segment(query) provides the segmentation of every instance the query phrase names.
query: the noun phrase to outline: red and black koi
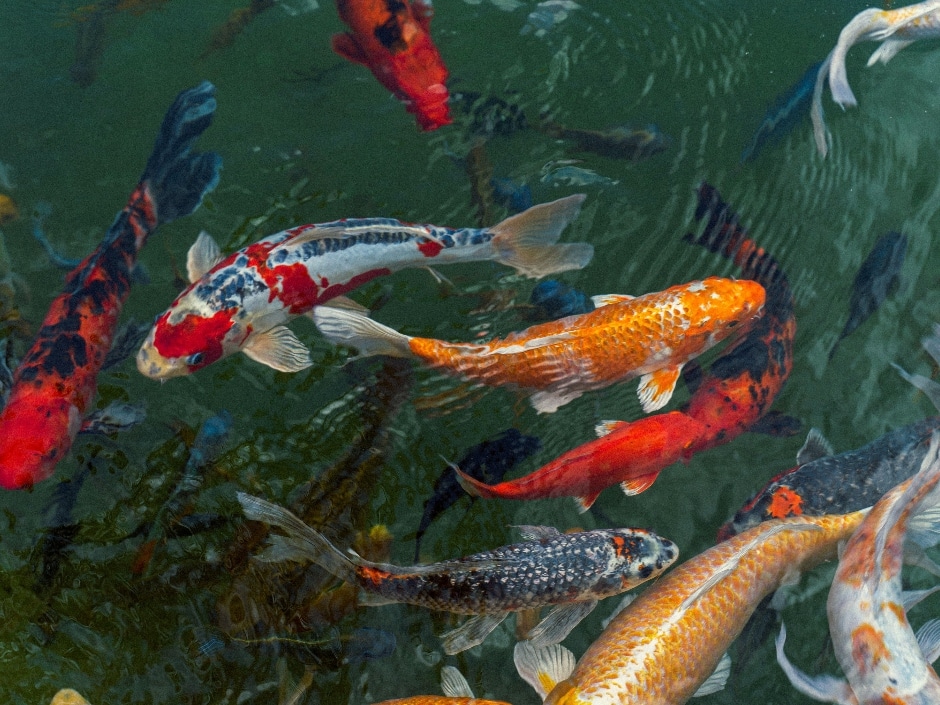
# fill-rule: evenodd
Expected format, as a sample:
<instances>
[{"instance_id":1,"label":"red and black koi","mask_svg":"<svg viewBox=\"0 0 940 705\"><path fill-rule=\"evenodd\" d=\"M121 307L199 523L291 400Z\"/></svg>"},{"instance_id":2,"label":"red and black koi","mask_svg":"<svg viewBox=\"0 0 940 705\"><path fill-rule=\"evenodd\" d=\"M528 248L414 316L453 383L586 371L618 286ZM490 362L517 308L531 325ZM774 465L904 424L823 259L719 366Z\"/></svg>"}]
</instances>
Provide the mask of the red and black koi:
<instances>
[{"instance_id":1,"label":"red and black koi","mask_svg":"<svg viewBox=\"0 0 940 705\"><path fill-rule=\"evenodd\" d=\"M536 647L560 642L594 607L599 599L623 592L663 573L679 555L675 543L643 529L608 529L564 534L551 527L520 526L526 541L445 562L406 567L368 561L353 553L343 553L323 536L282 507L241 492L237 495L247 517L282 528L288 536L272 538L272 544L259 559L270 561L311 561L362 590L361 603L378 605L398 602L475 616L443 637L444 652L452 655L481 643L511 612L549 605L556 606L528 636Z\"/></svg>"},{"instance_id":2,"label":"red and black koi","mask_svg":"<svg viewBox=\"0 0 940 705\"><path fill-rule=\"evenodd\" d=\"M68 452L95 394L97 376L113 340L122 306L128 294L137 253L157 226L193 212L218 181L222 159L215 153L190 153L193 143L209 125L216 107L213 84L205 82L179 94L167 113L139 184L97 248L67 277L64 291L53 301L36 339L14 374L14 385L8 402L0 417L0 485L8 489L25 487L51 476L57 462Z\"/></svg>"}]
</instances>

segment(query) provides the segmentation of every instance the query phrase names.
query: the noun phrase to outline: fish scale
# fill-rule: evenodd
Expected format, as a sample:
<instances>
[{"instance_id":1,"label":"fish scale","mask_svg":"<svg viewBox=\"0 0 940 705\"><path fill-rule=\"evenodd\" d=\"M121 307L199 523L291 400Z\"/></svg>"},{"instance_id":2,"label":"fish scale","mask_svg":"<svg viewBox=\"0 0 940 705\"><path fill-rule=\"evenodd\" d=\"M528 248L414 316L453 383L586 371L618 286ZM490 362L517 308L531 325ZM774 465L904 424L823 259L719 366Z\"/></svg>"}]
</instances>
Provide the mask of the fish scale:
<instances>
[{"instance_id":1,"label":"fish scale","mask_svg":"<svg viewBox=\"0 0 940 705\"><path fill-rule=\"evenodd\" d=\"M617 615L579 660L571 676L557 685L547 696L546 705L670 703L676 705L686 702L710 675L760 600L793 574L835 555L838 542L847 539L863 520L865 511L846 515L776 520L764 523L710 549L674 569ZM723 570L727 574L711 584Z\"/></svg>"}]
</instances>

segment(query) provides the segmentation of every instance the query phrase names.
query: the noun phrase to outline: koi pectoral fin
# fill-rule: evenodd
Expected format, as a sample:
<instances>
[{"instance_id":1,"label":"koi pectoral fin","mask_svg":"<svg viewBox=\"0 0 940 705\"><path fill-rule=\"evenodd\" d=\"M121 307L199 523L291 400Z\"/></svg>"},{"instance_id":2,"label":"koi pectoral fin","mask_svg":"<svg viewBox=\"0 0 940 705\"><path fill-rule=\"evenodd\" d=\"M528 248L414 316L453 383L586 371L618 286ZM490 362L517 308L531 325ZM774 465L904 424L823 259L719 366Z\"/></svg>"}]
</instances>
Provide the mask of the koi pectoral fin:
<instances>
[{"instance_id":1,"label":"koi pectoral fin","mask_svg":"<svg viewBox=\"0 0 940 705\"><path fill-rule=\"evenodd\" d=\"M487 614L477 615L469 619L459 627L443 634L441 639L444 652L448 655L454 655L471 648L483 642L490 633L508 616L509 612L499 612Z\"/></svg>"},{"instance_id":2,"label":"koi pectoral fin","mask_svg":"<svg viewBox=\"0 0 940 705\"><path fill-rule=\"evenodd\" d=\"M289 329L283 326L276 326L270 330L251 336L242 350L248 357L260 363L279 371L288 372L296 372L307 368L312 365L308 349Z\"/></svg>"},{"instance_id":3,"label":"koi pectoral fin","mask_svg":"<svg viewBox=\"0 0 940 705\"><path fill-rule=\"evenodd\" d=\"M539 391L531 395L529 399L532 406L538 413L553 413L560 407L581 396L582 391L553 392L545 391Z\"/></svg>"},{"instance_id":4,"label":"koi pectoral fin","mask_svg":"<svg viewBox=\"0 0 940 705\"><path fill-rule=\"evenodd\" d=\"M712 673L702 684L692 696L693 698L705 696L723 690L730 675L731 669L731 660L728 654L725 653Z\"/></svg>"},{"instance_id":5,"label":"koi pectoral fin","mask_svg":"<svg viewBox=\"0 0 940 705\"><path fill-rule=\"evenodd\" d=\"M334 52L346 59L352 62L368 66L368 58L363 52L353 37L346 33L340 33L332 36L331 41L331 46Z\"/></svg>"},{"instance_id":6,"label":"koi pectoral fin","mask_svg":"<svg viewBox=\"0 0 940 705\"><path fill-rule=\"evenodd\" d=\"M597 600L587 600L565 604L561 604L554 607L548 614L535 628L530 631L528 640L535 649L540 649L550 645L558 643L565 639L568 635L597 605Z\"/></svg>"},{"instance_id":7,"label":"koi pectoral fin","mask_svg":"<svg viewBox=\"0 0 940 705\"><path fill-rule=\"evenodd\" d=\"M777 661L795 689L808 696L819 701L836 703L842 705L857 705L857 700L849 685L846 681L829 675L811 676L796 668L788 659L784 651L786 636L785 624L781 624L781 630L776 640Z\"/></svg>"},{"instance_id":8,"label":"koi pectoral fin","mask_svg":"<svg viewBox=\"0 0 940 705\"><path fill-rule=\"evenodd\" d=\"M650 413L663 407L671 399L683 365L672 367L667 367L642 376L637 393L644 412Z\"/></svg>"},{"instance_id":9,"label":"koi pectoral fin","mask_svg":"<svg viewBox=\"0 0 940 705\"><path fill-rule=\"evenodd\" d=\"M519 641L514 648L514 662L519 676L535 689L540 698L544 700L549 692L560 682L568 678L575 668L576 660L572 652L559 644L537 649L528 641Z\"/></svg>"}]
</instances>

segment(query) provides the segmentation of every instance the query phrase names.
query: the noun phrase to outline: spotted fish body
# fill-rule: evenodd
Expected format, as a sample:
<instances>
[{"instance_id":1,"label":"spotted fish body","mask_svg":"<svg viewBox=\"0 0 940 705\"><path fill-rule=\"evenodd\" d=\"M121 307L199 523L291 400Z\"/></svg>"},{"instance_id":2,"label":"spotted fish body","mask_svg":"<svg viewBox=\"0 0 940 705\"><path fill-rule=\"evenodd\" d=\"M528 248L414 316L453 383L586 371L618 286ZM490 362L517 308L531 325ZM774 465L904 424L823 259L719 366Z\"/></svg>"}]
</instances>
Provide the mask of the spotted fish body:
<instances>
[{"instance_id":1,"label":"spotted fish body","mask_svg":"<svg viewBox=\"0 0 940 705\"><path fill-rule=\"evenodd\" d=\"M868 60L868 67L877 62L886 63L904 48L920 39L931 38L940 38L940 0L929 0L923 2L891 10L872 8L861 11L842 29L836 45L821 65L815 85L811 113L818 152L826 157L830 141L823 117L822 95L825 84L828 79L834 101L842 107L858 105L848 82L845 61L849 49L859 42L872 40L883 42Z\"/></svg>"},{"instance_id":2,"label":"spotted fish body","mask_svg":"<svg viewBox=\"0 0 940 705\"><path fill-rule=\"evenodd\" d=\"M262 560L311 560L346 581L357 584L373 604L400 602L461 614L475 615L479 618L493 615L478 643L510 612L550 605L566 606L580 602L589 604L581 618L587 614L597 600L616 595L661 574L679 554L674 543L643 529L598 530L565 534L549 527L522 527L526 541L448 561L419 566L401 567L370 562L355 555L343 554L325 538L276 505L239 492L239 499L249 519L264 521L284 529L288 535L275 541ZM473 642L453 651L445 646L449 654L473 646Z\"/></svg>"},{"instance_id":3,"label":"spotted fish body","mask_svg":"<svg viewBox=\"0 0 940 705\"><path fill-rule=\"evenodd\" d=\"M848 515L768 521L690 559L657 582L617 615L579 660L571 676L557 684L546 699L546 705L614 704L633 705L660 704L680 705L692 697L712 673L760 600L779 586L787 576L835 556L838 542L847 538L861 524L864 511Z\"/></svg>"},{"instance_id":4,"label":"spotted fish body","mask_svg":"<svg viewBox=\"0 0 940 705\"><path fill-rule=\"evenodd\" d=\"M906 541L936 543L936 508L940 500L940 459L937 454L940 435L935 434L917 474L888 492L873 508L845 546L828 596L827 609L834 651L847 679L847 684L827 676L815 678L800 673L788 661L783 650L785 631L778 640L778 658L791 681L804 693L818 699L850 705L928 705L940 702L940 679L928 662L936 657L937 637L922 640L916 637L906 617L907 601L902 593L901 573ZM919 529L927 533L922 537L908 536L915 531L911 521L920 513L927 517L927 512L934 512ZM933 652L933 656L925 658L926 652Z\"/></svg>"},{"instance_id":5,"label":"spotted fish body","mask_svg":"<svg viewBox=\"0 0 940 705\"><path fill-rule=\"evenodd\" d=\"M64 291L53 301L34 342L14 374L14 386L0 418L0 485L8 489L29 486L48 477L70 448L95 395L97 376L113 340L122 306L130 290L131 276L138 252L158 225L192 212L218 181L221 159L214 153L189 153L194 140L209 126L216 106L213 86L207 82L180 94L167 113L141 181L95 251L85 258L67 277Z\"/></svg>"},{"instance_id":6,"label":"spotted fish body","mask_svg":"<svg viewBox=\"0 0 940 705\"><path fill-rule=\"evenodd\" d=\"M137 356L138 370L156 380L189 374L238 351L281 371L297 371L311 365L308 351L283 324L373 279L406 268L461 262L494 260L511 266L532 277L585 266L594 250L586 243L555 244L562 230L576 217L585 196L577 194L529 209L490 228L450 228L431 225L409 224L388 218L351 219L296 227L267 237L224 258L210 237L201 235L190 251L188 265L191 285L180 294L167 311L159 316Z\"/></svg>"},{"instance_id":7,"label":"spotted fish body","mask_svg":"<svg viewBox=\"0 0 940 705\"><path fill-rule=\"evenodd\" d=\"M769 519L803 515L812 516L847 513L872 506L889 490L915 473L926 455L932 433L940 429L940 417L935 416L888 433L858 449L835 455L827 455L796 466L776 476L735 514L734 518L719 530L720 541Z\"/></svg>"},{"instance_id":8,"label":"spotted fish body","mask_svg":"<svg viewBox=\"0 0 940 705\"><path fill-rule=\"evenodd\" d=\"M764 302L764 288L758 283L712 277L636 297L610 296L591 312L537 325L486 344L451 343L434 339L404 336L351 312L320 309L313 316L320 330L333 341L359 348L365 354L381 353L415 357L432 366L491 386L509 385L532 393L531 402L539 412L551 412L586 392L643 375L638 393L646 411L658 409L670 399L683 364L735 332L745 330L761 313Z\"/></svg>"}]
</instances>

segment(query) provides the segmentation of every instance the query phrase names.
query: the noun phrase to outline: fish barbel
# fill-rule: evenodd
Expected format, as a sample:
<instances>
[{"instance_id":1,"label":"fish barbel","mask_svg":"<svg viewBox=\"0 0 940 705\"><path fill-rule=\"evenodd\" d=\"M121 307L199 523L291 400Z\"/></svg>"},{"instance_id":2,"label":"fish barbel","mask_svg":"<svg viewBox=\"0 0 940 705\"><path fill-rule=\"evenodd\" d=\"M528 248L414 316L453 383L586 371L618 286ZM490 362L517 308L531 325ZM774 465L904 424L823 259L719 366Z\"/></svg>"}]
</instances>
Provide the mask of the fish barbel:
<instances>
[{"instance_id":1,"label":"fish barbel","mask_svg":"<svg viewBox=\"0 0 940 705\"><path fill-rule=\"evenodd\" d=\"M556 244L561 232L577 217L585 195L575 195L538 205L488 228L450 228L433 225L409 224L390 218L349 219L297 227L277 233L224 257L212 238L203 232L188 252L187 271L191 284L157 320L137 355L138 370L146 376L162 380L191 373L238 351L279 371L296 372L312 365L307 348L283 324L333 300L371 280L405 268L474 261L497 261L533 278L586 266L592 257L594 248L588 243Z\"/></svg>"},{"instance_id":2,"label":"fish barbel","mask_svg":"<svg viewBox=\"0 0 940 705\"><path fill-rule=\"evenodd\" d=\"M314 310L314 320L321 332L331 341L357 348L364 355L380 354L417 358L430 365L490 386L509 385L530 392L532 406L541 413L550 413L586 392L641 376L638 393L645 412L659 409L670 400L683 365L733 333L744 332L762 313L765 297L764 287L754 281L711 277L640 296L611 295L595 298L601 305L591 312L541 324L484 344L456 343L403 335L356 312L322 307Z\"/></svg>"},{"instance_id":3,"label":"fish barbel","mask_svg":"<svg viewBox=\"0 0 940 705\"><path fill-rule=\"evenodd\" d=\"M775 520L760 525L693 557L661 579L616 616L583 655L571 675L560 682L549 692L545 705L577 705L589 703L660 704L680 705L696 694L711 675L761 599L795 574L835 555L838 542L847 539L862 522L866 511L843 515Z\"/></svg>"}]
</instances>

